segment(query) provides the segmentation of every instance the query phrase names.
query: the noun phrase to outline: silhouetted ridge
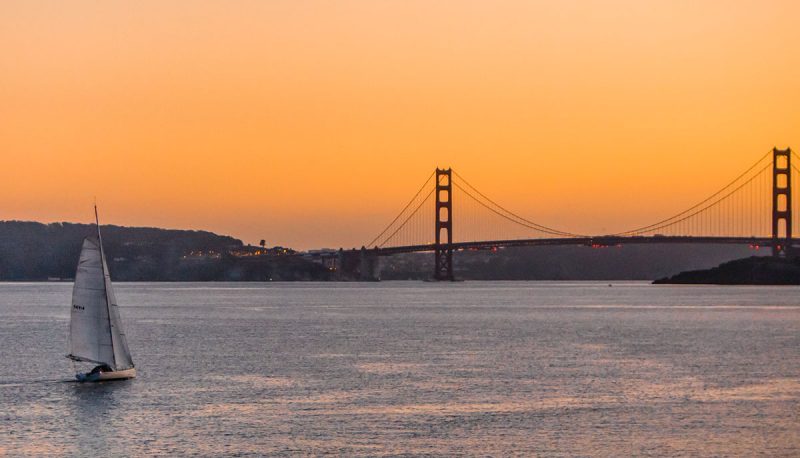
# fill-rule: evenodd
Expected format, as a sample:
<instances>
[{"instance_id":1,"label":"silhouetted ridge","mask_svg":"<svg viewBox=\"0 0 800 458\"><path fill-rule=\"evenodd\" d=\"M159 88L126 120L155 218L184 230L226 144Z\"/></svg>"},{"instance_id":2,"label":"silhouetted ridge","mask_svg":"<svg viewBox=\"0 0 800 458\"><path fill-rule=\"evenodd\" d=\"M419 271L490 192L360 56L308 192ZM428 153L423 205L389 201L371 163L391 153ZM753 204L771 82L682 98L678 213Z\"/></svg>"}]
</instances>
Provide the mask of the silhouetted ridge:
<instances>
[{"instance_id":1,"label":"silhouetted ridge","mask_svg":"<svg viewBox=\"0 0 800 458\"><path fill-rule=\"evenodd\" d=\"M706 270L700 270L684 272L671 277L655 280L654 284L711 284L734 285L800 285L800 259L796 258L761 257L752 257L724 263L719 266Z\"/></svg>"}]
</instances>

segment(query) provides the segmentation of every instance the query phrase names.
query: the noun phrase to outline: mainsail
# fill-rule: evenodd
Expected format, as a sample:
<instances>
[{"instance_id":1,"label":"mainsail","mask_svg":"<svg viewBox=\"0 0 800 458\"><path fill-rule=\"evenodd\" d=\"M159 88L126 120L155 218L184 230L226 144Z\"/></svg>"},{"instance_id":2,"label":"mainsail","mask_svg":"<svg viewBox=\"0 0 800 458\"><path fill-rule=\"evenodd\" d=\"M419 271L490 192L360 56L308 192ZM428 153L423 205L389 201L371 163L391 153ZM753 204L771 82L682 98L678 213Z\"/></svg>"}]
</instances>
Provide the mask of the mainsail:
<instances>
[{"instance_id":1,"label":"mainsail","mask_svg":"<svg viewBox=\"0 0 800 458\"><path fill-rule=\"evenodd\" d=\"M133 364L123 329L98 230L98 237L87 237L84 241L76 274L73 292L70 327L70 359L108 365L115 371L133 368Z\"/></svg>"}]
</instances>

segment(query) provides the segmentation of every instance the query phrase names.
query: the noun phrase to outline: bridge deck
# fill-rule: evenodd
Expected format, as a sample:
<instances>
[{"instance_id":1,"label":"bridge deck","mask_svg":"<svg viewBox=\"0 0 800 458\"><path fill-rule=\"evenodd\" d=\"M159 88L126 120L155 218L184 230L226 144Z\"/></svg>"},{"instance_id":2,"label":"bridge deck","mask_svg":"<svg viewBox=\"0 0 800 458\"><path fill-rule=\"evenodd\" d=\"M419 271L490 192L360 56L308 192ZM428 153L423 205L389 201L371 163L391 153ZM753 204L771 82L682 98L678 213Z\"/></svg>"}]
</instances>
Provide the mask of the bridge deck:
<instances>
[{"instance_id":1,"label":"bridge deck","mask_svg":"<svg viewBox=\"0 0 800 458\"><path fill-rule=\"evenodd\" d=\"M538 239L504 240L465 242L454 243L449 246L454 250L485 249L508 247L553 246L612 246L634 244L729 244L767 246L772 246L773 238L763 237L704 237L682 236L645 236L637 237L599 236L597 237L585 237ZM382 248L374 248L369 250L381 256L405 253L435 251L435 244L404 246ZM791 245L800 242L798 239L791 239Z\"/></svg>"}]
</instances>

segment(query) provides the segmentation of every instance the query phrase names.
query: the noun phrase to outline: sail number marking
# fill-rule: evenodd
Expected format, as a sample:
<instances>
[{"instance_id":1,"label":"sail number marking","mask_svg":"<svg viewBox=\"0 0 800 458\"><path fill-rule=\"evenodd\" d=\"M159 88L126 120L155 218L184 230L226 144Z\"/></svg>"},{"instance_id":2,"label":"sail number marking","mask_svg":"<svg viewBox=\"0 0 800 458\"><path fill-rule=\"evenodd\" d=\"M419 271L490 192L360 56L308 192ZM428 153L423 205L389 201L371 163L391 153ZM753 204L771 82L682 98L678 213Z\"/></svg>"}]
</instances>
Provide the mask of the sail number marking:
<instances>
[{"instance_id":1,"label":"sail number marking","mask_svg":"<svg viewBox=\"0 0 800 458\"><path fill-rule=\"evenodd\" d=\"M73 308L80 310L85 310L85 307L84 306L80 306L80 305L75 304L74 303Z\"/></svg>"}]
</instances>

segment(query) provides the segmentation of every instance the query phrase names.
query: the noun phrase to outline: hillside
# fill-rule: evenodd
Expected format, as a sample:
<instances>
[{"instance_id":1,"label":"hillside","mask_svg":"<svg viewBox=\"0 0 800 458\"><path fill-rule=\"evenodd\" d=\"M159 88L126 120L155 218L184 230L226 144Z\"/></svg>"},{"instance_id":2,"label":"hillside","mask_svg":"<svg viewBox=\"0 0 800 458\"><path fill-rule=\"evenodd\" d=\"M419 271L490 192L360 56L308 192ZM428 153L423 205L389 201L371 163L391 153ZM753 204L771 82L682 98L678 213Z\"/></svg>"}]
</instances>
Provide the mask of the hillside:
<instances>
[{"instance_id":1,"label":"hillside","mask_svg":"<svg viewBox=\"0 0 800 458\"><path fill-rule=\"evenodd\" d=\"M581 246L515 248L492 251L468 251L454 253L455 275L457 279L467 280L650 280L676 274L681 271L710 268L724 262L758 253L764 255L770 250L751 251L747 246L725 245L656 244L652 245L630 245L597 249ZM393 256L382 261L382 279L425 279L430 277L433 267L433 254L424 253Z\"/></svg>"},{"instance_id":2,"label":"hillside","mask_svg":"<svg viewBox=\"0 0 800 458\"><path fill-rule=\"evenodd\" d=\"M140 228L103 225L102 234L110 269L115 279L128 280L149 280L176 279L192 277L191 268L182 262L186 254L191 252L222 253L232 248L241 247L243 242L234 238L203 231L171 230L152 228ZM0 280L44 280L50 278L73 278L83 238L96 232L95 225L66 223L43 224L35 222L1 221L0 226Z\"/></svg>"}]
</instances>

